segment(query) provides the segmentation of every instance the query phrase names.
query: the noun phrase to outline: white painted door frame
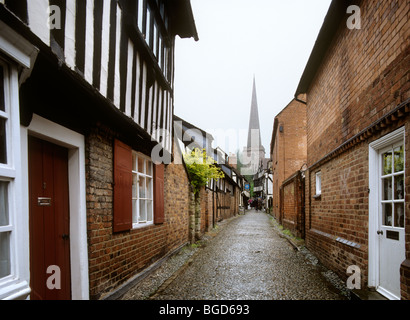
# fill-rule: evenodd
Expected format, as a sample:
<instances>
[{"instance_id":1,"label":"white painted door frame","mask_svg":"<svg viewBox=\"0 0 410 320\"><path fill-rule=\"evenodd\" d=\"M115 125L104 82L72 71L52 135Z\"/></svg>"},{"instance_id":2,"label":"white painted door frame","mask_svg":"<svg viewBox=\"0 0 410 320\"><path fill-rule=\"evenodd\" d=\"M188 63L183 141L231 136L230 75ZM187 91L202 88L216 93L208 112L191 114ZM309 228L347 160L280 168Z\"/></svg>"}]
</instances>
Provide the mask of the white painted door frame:
<instances>
[{"instance_id":1,"label":"white painted door frame","mask_svg":"<svg viewBox=\"0 0 410 320\"><path fill-rule=\"evenodd\" d=\"M34 114L29 128L21 127L22 164L23 168L28 168L28 135L32 135L39 138L64 147L69 150L68 157L69 172L70 218L70 248L71 280L72 300L89 300L88 254L87 235L86 204L85 160L85 145L84 136L62 126ZM28 187L24 191L27 194L22 198L27 199L24 204L28 213ZM28 171L25 173L27 180L26 186L28 186Z\"/></svg>"},{"instance_id":2,"label":"white painted door frame","mask_svg":"<svg viewBox=\"0 0 410 320\"><path fill-rule=\"evenodd\" d=\"M400 298L380 288L380 241L377 233L380 227L379 215L380 206L379 204L380 200L380 165L380 150L399 142L405 143L405 127L402 127L397 130L388 134L381 138L369 144L369 187L370 191L369 196L369 240L369 259L368 286L373 287L388 298L391 299L398 299Z\"/></svg>"}]
</instances>

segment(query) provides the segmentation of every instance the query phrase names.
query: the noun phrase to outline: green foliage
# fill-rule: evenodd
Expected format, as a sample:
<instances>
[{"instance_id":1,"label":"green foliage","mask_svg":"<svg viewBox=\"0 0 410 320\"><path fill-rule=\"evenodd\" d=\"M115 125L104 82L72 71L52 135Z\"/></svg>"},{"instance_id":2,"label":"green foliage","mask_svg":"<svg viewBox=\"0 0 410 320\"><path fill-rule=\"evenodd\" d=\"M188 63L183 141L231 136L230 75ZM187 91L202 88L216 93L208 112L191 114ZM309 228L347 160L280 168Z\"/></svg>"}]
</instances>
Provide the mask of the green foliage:
<instances>
[{"instance_id":1,"label":"green foliage","mask_svg":"<svg viewBox=\"0 0 410 320\"><path fill-rule=\"evenodd\" d=\"M211 157L207 156L205 149L203 151L197 148L189 154L185 153L183 156L190 178L195 194L198 194L202 186L206 186L208 182L212 179L218 180L224 178L224 174L221 169L214 164L216 163Z\"/></svg>"}]
</instances>

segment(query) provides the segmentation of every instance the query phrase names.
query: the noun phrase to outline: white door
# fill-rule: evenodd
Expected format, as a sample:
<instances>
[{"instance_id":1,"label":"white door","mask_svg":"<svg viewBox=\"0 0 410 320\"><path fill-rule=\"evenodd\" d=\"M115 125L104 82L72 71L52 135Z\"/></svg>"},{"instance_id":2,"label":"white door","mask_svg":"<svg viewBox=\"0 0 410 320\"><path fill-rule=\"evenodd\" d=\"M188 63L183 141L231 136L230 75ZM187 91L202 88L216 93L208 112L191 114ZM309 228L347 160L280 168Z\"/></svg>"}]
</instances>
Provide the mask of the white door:
<instances>
[{"instance_id":1,"label":"white door","mask_svg":"<svg viewBox=\"0 0 410 320\"><path fill-rule=\"evenodd\" d=\"M379 150L379 163L378 182L379 186L378 219L378 228L377 233L379 252L379 279L377 289L382 294L391 299L400 299L400 265L405 259L405 232L404 228L405 216L404 173L405 167L404 142L399 142Z\"/></svg>"}]
</instances>

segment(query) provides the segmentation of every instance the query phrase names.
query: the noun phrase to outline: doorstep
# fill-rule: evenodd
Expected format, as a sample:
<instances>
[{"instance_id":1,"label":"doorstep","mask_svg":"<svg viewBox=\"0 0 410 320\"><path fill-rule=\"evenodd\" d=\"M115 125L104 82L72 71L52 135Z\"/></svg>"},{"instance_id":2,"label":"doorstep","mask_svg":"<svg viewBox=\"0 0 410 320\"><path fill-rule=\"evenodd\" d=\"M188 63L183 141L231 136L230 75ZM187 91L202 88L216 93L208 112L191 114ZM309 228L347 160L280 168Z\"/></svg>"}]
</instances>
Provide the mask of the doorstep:
<instances>
[{"instance_id":1,"label":"doorstep","mask_svg":"<svg viewBox=\"0 0 410 320\"><path fill-rule=\"evenodd\" d=\"M361 290L359 290L355 289L351 291L351 299L354 300L388 300L388 299L373 289Z\"/></svg>"}]
</instances>

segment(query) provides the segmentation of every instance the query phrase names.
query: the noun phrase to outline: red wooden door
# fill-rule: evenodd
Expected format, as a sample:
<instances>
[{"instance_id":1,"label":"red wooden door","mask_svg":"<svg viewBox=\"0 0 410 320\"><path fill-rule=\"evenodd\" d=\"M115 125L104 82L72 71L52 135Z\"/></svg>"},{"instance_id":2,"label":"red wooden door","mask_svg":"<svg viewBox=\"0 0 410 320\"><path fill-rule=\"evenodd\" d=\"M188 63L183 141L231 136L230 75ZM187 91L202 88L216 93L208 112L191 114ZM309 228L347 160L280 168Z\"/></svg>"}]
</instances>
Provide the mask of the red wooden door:
<instances>
[{"instance_id":1,"label":"red wooden door","mask_svg":"<svg viewBox=\"0 0 410 320\"><path fill-rule=\"evenodd\" d=\"M69 226L69 202L68 179L68 150L64 148L36 138L29 137L29 183L30 205L30 270L31 300L67 300L71 298Z\"/></svg>"}]
</instances>

